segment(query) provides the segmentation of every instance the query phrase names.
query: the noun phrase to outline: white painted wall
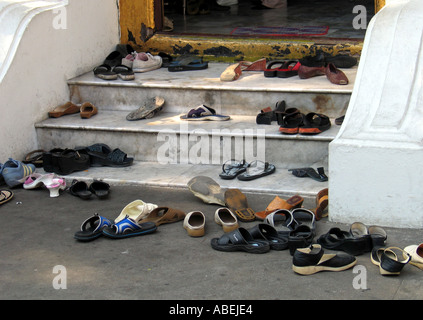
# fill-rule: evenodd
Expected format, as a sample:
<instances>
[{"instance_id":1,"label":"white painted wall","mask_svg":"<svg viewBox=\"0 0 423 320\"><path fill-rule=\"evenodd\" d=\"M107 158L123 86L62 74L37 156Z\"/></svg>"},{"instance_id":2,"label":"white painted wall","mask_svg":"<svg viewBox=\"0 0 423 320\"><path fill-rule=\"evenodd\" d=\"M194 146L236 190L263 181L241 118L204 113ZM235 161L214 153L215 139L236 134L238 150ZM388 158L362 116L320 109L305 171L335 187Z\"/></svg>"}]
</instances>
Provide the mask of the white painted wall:
<instances>
[{"instance_id":1,"label":"white painted wall","mask_svg":"<svg viewBox=\"0 0 423 320\"><path fill-rule=\"evenodd\" d=\"M29 152L38 148L34 124L46 118L49 110L69 100L69 92L66 80L91 70L103 61L119 42L119 29L117 0L70 0L66 10L66 29L56 29L53 23L59 12L47 11L36 15L29 24L20 42L12 63L6 75L0 85L0 163L4 163L9 157L20 160Z\"/></svg>"}]
</instances>

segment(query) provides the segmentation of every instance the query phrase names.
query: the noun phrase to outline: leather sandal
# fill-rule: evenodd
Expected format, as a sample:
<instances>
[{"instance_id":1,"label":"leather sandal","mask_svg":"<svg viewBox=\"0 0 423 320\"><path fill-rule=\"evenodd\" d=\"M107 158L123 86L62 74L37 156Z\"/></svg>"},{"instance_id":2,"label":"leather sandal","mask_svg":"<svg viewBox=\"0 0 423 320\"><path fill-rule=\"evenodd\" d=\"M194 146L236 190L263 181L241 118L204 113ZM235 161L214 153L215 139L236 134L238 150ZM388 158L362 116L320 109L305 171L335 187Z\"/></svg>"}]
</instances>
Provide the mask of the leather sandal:
<instances>
[{"instance_id":1,"label":"leather sandal","mask_svg":"<svg viewBox=\"0 0 423 320\"><path fill-rule=\"evenodd\" d=\"M80 114L81 118L86 119L90 118L98 113L98 109L92 104L88 102L86 102L82 104L80 110Z\"/></svg>"},{"instance_id":2,"label":"leather sandal","mask_svg":"<svg viewBox=\"0 0 423 320\"><path fill-rule=\"evenodd\" d=\"M69 101L69 102L66 103L62 105L58 106L53 110L49 112L48 113L49 117L53 118L57 118L65 115L72 114L80 112L80 107L76 105Z\"/></svg>"},{"instance_id":3,"label":"leather sandal","mask_svg":"<svg viewBox=\"0 0 423 320\"><path fill-rule=\"evenodd\" d=\"M255 212L249 207L247 199L245 195L238 189L230 189L225 192L225 201L226 205L237 217L240 221L247 222L255 220Z\"/></svg>"},{"instance_id":4,"label":"leather sandal","mask_svg":"<svg viewBox=\"0 0 423 320\"><path fill-rule=\"evenodd\" d=\"M158 226L162 224L171 223L183 220L186 216L185 212L184 212L180 210L167 207L158 207L154 209L153 209L146 217L139 221L142 223L145 222L153 222Z\"/></svg>"},{"instance_id":5,"label":"leather sandal","mask_svg":"<svg viewBox=\"0 0 423 320\"><path fill-rule=\"evenodd\" d=\"M373 264L379 266L379 270L382 275L399 275L405 265L410 261L411 257L407 252L400 248L396 247L391 247L385 248L381 247L377 247L372 250L371 255L371 260Z\"/></svg>"},{"instance_id":6,"label":"leather sandal","mask_svg":"<svg viewBox=\"0 0 423 320\"><path fill-rule=\"evenodd\" d=\"M263 220L271 213L277 210L281 209L285 209L290 210L294 208L301 207L302 204L304 200L304 198L298 195L294 195L286 200L283 199L278 196L275 197L269 204L264 211L256 212L255 215L257 219Z\"/></svg>"},{"instance_id":7,"label":"leather sandal","mask_svg":"<svg viewBox=\"0 0 423 320\"><path fill-rule=\"evenodd\" d=\"M213 249L221 251L231 252L238 251L242 251L250 253L265 253L270 250L270 246L267 240L260 240L254 239L247 229L241 227L233 231L226 233L219 238L215 238L211 239L211 245Z\"/></svg>"},{"instance_id":8,"label":"leather sandal","mask_svg":"<svg viewBox=\"0 0 423 320\"><path fill-rule=\"evenodd\" d=\"M325 189L320 190L317 195L316 198L316 208L314 209L314 213L317 221L324 217L328 216L327 206L328 208L328 188L323 188Z\"/></svg>"}]
</instances>

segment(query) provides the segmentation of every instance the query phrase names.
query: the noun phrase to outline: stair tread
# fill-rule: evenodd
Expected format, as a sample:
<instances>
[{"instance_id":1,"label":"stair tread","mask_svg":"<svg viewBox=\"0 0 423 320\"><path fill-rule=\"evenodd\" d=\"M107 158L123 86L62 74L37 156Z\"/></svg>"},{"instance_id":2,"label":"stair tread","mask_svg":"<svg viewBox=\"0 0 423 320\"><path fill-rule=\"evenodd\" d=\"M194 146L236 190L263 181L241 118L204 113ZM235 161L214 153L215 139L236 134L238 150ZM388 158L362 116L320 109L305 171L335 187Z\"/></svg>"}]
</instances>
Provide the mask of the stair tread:
<instances>
[{"instance_id":1,"label":"stair tread","mask_svg":"<svg viewBox=\"0 0 423 320\"><path fill-rule=\"evenodd\" d=\"M222 136L249 136L265 135L266 139L314 140L317 141L332 141L339 131L340 126L332 124L331 129L316 135L287 135L281 134L278 130L279 127L275 121L270 125L260 125L256 124L256 117L245 115L230 115L232 119L225 121L188 121L180 119L180 114L174 113L163 112L150 119L146 119L135 121L130 121L126 120L127 111L102 111L100 109L98 114L89 119L82 119L78 114L68 115L58 118L48 118L36 124L36 128L87 130L96 130L126 132L133 132L190 134L195 131L198 134L210 134Z\"/></svg>"},{"instance_id":2,"label":"stair tread","mask_svg":"<svg viewBox=\"0 0 423 320\"><path fill-rule=\"evenodd\" d=\"M216 90L247 91L281 92L328 93L351 94L354 84L357 71L357 67L342 70L347 76L349 80L349 84L345 85L336 85L329 82L326 76L320 76L307 79L301 79L297 76L286 78L270 78L264 77L262 71L244 71L239 79L235 81L220 81L220 74L230 65L226 63L215 63L209 62L208 68L203 70L176 72L170 72L165 68L161 68L151 71L143 73L135 73L135 80L127 81L119 80L106 81L95 77L91 71L76 77L68 80L68 84L75 85L108 86L138 87L149 88L199 89Z\"/></svg>"},{"instance_id":3,"label":"stair tread","mask_svg":"<svg viewBox=\"0 0 423 320\"><path fill-rule=\"evenodd\" d=\"M328 182L319 182L309 178L299 178L294 176L285 168L277 168L273 174L250 181L241 181L237 179L229 180L222 179L218 176L221 171L221 167L217 165L172 164L164 165L153 162L134 161L133 166L121 168L105 167L91 167L87 170L75 172L69 175L65 176L68 182L74 179L85 181L91 181L94 179L100 179L112 185L138 185L156 187L181 188L187 188L187 184L189 180L196 176L208 176L215 180L222 188L237 188L244 192L250 192L268 194L272 194L289 197L295 194L299 194L304 197L312 198L322 189L328 187Z\"/></svg>"}]
</instances>

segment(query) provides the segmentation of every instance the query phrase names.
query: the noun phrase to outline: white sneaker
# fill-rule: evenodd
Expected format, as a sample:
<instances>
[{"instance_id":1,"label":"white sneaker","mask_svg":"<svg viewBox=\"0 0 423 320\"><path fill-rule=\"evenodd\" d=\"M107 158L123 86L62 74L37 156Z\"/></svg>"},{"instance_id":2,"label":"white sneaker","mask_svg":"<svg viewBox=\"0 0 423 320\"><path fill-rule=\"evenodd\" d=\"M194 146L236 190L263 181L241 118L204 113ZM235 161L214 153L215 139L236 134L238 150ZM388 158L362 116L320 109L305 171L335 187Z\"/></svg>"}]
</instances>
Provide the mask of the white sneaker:
<instances>
[{"instance_id":1,"label":"white sneaker","mask_svg":"<svg viewBox=\"0 0 423 320\"><path fill-rule=\"evenodd\" d=\"M157 69L161 67L162 63L162 58L159 56L154 56L149 53L145 53L143 52L141 53L137 53L133 62L133 64L132 68L134 72L145 72Z\"/></svg>"}]
</instances>

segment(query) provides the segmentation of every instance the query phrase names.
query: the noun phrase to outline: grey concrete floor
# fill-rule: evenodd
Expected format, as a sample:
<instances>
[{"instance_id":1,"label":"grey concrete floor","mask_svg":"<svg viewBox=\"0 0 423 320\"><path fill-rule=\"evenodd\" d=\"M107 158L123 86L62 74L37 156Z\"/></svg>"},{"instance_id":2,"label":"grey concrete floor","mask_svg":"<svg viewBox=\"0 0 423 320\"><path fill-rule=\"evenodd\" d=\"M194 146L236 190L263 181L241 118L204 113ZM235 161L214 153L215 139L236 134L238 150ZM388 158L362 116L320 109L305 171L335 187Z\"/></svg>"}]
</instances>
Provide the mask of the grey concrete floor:
<instances>
[{"instance_id":1,"label":"grey concrete floor","mask_svg":"<svg viewBox=\"0 0 423 320\"><path fill-rule=\"evenodd\" d=\"M88 201L72 196L67 190L56 198L50 198L47 189L27 190L20 188L14 189L14 198L0 207L0 300L28 300L176 300L180 301L233 300L368 300L423 299L423 271L411 265L406 265L399 276L391 277L382 276L367 254L357 257L357 268L339 272L322 272L308 276L297 275L292 270L292 258L288 251L273 251L263 254L252 254L241 252L220 252L211 248L210 240L223 234L222 228L214 222L213 215L218 206L204 203L186 189L151 188L127 186L112 186L109 198L102 201L94 197ZM114 220L128 203L137 199L186 211L200 210L206 214L206 236L198 238L188 236L181 221L171 224L161 225L154 234L118 240L114 240L103 237L88 243L77 242L73 237L83 221L95 213ZM422 242L422 230L386 228L388 236L387 244L401 247ZM250 206L257 211L265 209L274 196L246 194ZM335 225L326 218L317 222L317 236L325 232ZM241 223L243 227L249 228L257 222ZM341 229L348 230L349 226L338 224ZM305 203L305 208L313 205Z\"/></svg>"}]
</instances>

